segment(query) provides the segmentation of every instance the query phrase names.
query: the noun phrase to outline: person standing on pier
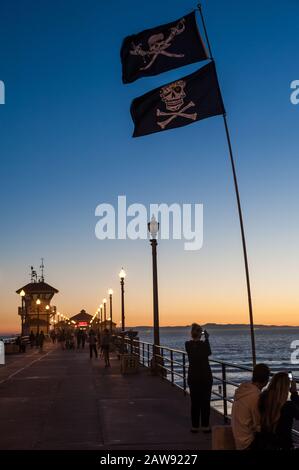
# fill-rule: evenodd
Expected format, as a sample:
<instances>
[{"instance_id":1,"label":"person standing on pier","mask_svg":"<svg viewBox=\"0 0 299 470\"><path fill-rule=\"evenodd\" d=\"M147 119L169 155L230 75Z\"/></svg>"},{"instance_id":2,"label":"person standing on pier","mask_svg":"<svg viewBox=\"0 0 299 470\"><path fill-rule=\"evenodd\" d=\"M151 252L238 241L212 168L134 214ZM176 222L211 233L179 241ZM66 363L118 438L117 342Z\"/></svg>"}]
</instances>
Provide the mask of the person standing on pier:
<instances>
[{"instance_id":1,"label":"person standing on pier","mask_svg":"<svg viewBox=\"0 0 299 470\"><path fill-rule=\"evenodd\" d=\"M188 356L189 361L188 378L188 385L190 390L191 404L191 419L192 425L191 432L198 432L201 423L201 430L205 433L211 432L209 423L210 417L210 404L212 384L213 382L212 374L209 362L209 357L211 354L211 350L209 340L209 335L199 324L193 323L191 330L191 340L186 342L185 346Z\"/></svg>"},{"instance_id":2,"label":"person standing on pier","mask_svg":"<svg viewBox=\"0 0 299 470\"><path fill-rule=\"evenodd\" d=\"M81 339L82 349L86 348L85 347L86 338L86 334L84 330L80 330L82 331L81 335Z\"/></svg>"},{"instance_id":3,"label":"person standing on pier","mask_svg":"<svg viewBox=\"0 0 299 470\"><path fill-rule=\"evenodd\" d=\"M110 362L109 352L110 348L110 336L109 331L106 327L103 332L103 334L101 338L101 345L103 353L105 364L105 368L110 367L111 367Z\"/></svg>"},{"instance_id":4,"label":"person standing on pier","mask_svg":"<svg viewBox=\"0 0 299 470\"><path fill-rule=\"evenodd\" d=\"M60 344L62 350L66 349L65 348L65 344L66 338L65 330L63 329L62 328L59 332L58 337L58 341Z\"/></svg>"},{"instance_id":5,"label":"person standing on pier","mask_svg":"<svg viewBox=\"0 0 299 470\"><path fill-rule=\"evenodd\" d=\"M39 351L40 353L43 352L43 348L45 337L44 333L43 332L42 330L39 334L38 341L39 347Z\"/></svg>"},{"instance_id":6,"label":"person standing on pier","mask_svg":"<svg viewBox=\"0 0 299 470\"><path fill-rule=\"evenodd\" d=\"M97 348L96 346L97 340L94 330L91 329L89 333L89 343L90 355L90 359L92 359L94 353L96 358L98 357Z\"/></svg>"},{"instance_id":7,"label":"person standing on pier","mask_svg":"<svg viewBox=\"0 0 299 470\"><path fill-rule=\"evenodd\" d=\"M31 331L29 337L30 347L33 348L35 343L35 336L32 330Z\"/></svg>"},{"instance_id":8,"label":"person standing on pier","mask_svg":"<svg viewBox=\"0 0 299 470\"><path fill-rule=\"evenodd\" d=\"M77 349L80 349L82 336L81 334L81 330L79 330L81 329L77 330L75 336L76 334Z\"/></svg>"},{"instance_id":9,"label":"person standing on pier","mask_svg":"<svg viewBox=\"0 0 299 470\"><path fill-rule=\"evenodd\" d=\"M53 344L55 344L56 340L56 334L55 330L52 330L50 334L51 339Z\"/></svg>"}]
</instances>

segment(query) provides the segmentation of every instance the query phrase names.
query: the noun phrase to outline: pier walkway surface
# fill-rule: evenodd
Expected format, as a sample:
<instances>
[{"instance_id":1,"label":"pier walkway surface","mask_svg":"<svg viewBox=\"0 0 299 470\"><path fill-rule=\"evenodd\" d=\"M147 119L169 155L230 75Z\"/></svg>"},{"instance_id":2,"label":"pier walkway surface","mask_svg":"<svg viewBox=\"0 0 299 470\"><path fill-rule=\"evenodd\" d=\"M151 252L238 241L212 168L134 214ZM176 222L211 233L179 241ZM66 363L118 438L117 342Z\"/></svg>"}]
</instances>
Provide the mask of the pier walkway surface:
<instances>
[{"instance_id":1,"label":"pier walkway surface","mask_svg":"<svg viewBox=\"0 0 299 470\"><path fill-rule=\"evenodd\" d=\"M209 449L211 445L211 435L190 433L189 400L181 391L159 377L152 376L147 368L142 368L137 375L121 375L118 357L112 355L110 368L105 370L103 359L89 359L89 350L61 350L58 346L46 344L45 351L41 354L35 350L29 350L26 354L7 356L7 364L0 367L0 417L1 422L0 449L5 450L19 449L80 450L192 450ZM212 424L222 424L222 417L212 410Z\"/></svg>"}]
</instances>

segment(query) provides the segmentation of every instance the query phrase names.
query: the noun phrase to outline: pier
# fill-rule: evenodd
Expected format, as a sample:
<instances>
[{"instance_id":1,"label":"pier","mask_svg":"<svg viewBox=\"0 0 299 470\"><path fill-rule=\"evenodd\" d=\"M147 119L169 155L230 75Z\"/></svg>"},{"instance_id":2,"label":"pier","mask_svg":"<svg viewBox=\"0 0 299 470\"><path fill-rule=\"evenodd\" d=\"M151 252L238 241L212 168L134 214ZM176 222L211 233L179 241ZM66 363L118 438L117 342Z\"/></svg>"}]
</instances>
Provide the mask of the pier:
<instances>
[{"instance_id":1,"label":"pier","mask_svg":"<svg viewBox=\"0 0 299 470\"><path fill-rule=\"evenodd\" d=\"M40 353L35 349L29 349L26 354L8 355L6 365L0 367L0 410L2 431L0 441L0 449L53 450L182 450L187 449L202 450L211 449L211 435L202 433L194 434L190 433L189 397L180 390L158 376L152 376L148 367L140 367L139 373L130 375L121 375L119 359L115 353L111 356L111 368L105 368L103 359L89 359L88 348L81 350L61 350L59 346L46 343L44 352ZM212 409L211 424L223 424L223 417Z\"/></svg>"}]
</instances>

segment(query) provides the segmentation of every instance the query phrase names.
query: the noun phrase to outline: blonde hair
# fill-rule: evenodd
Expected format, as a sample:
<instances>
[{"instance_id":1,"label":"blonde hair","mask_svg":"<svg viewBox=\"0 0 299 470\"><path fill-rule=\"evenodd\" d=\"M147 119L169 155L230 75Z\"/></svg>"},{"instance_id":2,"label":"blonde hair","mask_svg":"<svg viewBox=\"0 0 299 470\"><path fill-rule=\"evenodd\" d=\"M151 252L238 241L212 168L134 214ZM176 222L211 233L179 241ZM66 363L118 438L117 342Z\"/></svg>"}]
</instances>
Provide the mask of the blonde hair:
<instances>
[{"instance_id":1,"label":"blonde hair","mask_svg":"<svg viewBox=\"0 0 299 470\"><path fill-rule=\"evenodd\" d=\"M192 339L196 339L200 337L202 332L202 328L199 324L195 323L194 322L191 326L191 335Z\"/></svg>"},{"instance_id":2,"label":"blonde hair","mask_svg":"<svg viewBox=\"0 0 299 470\"><path fill-rule=\"evenodd\" d=\"M262 393L260 398L259 407L261 418L261 429L267 432L275 432L280 416L282 407L288 399L288 395L290 386L290 380L287 373L283 372L279 372L273 376L266 390Z\"/></svg>"}]
</instances>

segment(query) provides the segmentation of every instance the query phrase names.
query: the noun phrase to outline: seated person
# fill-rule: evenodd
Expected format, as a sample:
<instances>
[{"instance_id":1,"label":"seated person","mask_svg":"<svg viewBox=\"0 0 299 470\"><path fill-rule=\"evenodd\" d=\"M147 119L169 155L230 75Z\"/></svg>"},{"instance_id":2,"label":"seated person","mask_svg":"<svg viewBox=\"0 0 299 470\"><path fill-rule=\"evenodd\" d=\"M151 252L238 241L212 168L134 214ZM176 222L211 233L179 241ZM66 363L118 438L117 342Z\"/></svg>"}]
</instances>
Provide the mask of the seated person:
<instances>
[{"instance_id":1,"label":"seated person","mask_svg":"<svg viewBox=\"0 0 299 470\"><path fill-rule=\"evenodd\" d=\"M261 363L256 365L253 370L252 381L248 383L243 383L236 389L232 410L231 424L237 450L244 450L250 448L255 438L255 434L259 429L260 420L258 406L261 390L267 385L270 375L270 371L267 365Z\"/></svg>"},{"instance_id":2,"label":"seated person","mask_svg":"<svg viewBox=\"0 0 299 470\"><path fill-rule=\"evenodd\" d=\"M253 445L253 449L260 450L277 450L275 449L289 450L293 448L292 429L294 419L299 419L299 398L295 381L290 379L286 372L279 372L273 376L271 381L266 390L262 392L259 401L260 423L260 432L257 433ZM291 400L288 400L289 391L291 394Z\"/></svg>"}]
</instances>

